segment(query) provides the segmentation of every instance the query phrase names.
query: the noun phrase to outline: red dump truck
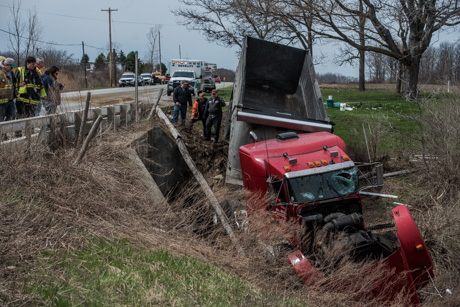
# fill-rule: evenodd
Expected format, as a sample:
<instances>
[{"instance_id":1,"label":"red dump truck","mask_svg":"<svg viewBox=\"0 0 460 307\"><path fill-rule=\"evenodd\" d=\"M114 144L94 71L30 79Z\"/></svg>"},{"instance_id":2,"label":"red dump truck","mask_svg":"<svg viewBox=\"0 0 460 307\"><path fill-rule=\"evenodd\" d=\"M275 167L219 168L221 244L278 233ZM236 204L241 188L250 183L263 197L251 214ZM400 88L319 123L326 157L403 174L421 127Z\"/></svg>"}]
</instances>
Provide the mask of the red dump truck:
<instances>
[{"instance_id":1,"label":"red dump truck","mask_svg":"<svg viewBox=\"0 0 460 307\"><path fill-rule=\"evenodd\" d=\"M247 37L244 43L236 76L227 122L230 127L229 152L226 183L243 186L248 190L264 195L268 193L269 201L261 201L259 206L271 211L280 224L297 225L297 231L283 233L284 238L294 247L288 259L293 268L302 280L308 283L320 282L327 272L321 271L321 260L327 256L327 250L340 244L353 260L373 259L376 266L386 274L379 284L371 286L369 290L377 295L390 281L399 280L391 285L390 296L405 290L412 304L419 304L416 290L424 285L434 276L432 260L424 241L407 207L402 205L393 209L394 222L366 228L363 218L357 164L350 159L342 139L333 134L333 125L327 117L321 95L315 79L313 65L307 51ZM315 239L319 232L329 238L318 245ZM383 233L375 231L384 228L390 230ZM285 68L281 77L279 67Z\"/></svg>"}]
</instances>

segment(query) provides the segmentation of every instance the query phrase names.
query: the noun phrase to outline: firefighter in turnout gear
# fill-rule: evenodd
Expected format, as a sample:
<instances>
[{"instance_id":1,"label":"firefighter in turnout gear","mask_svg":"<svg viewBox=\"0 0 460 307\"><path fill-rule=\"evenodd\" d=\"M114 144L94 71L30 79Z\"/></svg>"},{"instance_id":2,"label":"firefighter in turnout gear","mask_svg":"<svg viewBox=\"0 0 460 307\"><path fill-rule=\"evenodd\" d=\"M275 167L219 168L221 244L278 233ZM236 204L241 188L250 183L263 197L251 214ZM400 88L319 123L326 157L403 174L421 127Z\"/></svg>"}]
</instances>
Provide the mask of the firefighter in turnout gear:
<instances>
[{"instance_id":1,"label":"firefighter in turnout gear","mask_svg":"<svg viewBox=\"0 0 460 307\"><path fill-rule=\"evenodd\" d=\"M39 103L41 99L46 99L46 94L41 76L39 74L36 69L36 61L35 57L28 56L26 60L26 65L17 69L15 77L18 83L18 96L16 100L17 113L19 118L33 117L35 113L36 107Z\"/></svg>"},{"instance_id":2,"label":"firefighter in turnout gear","mask_svg":"<svg viewBox=\"0 0 460 307\"><path fill-rule=\"evenodd\" d=\"M8 103L13 102L15 95L15 83L14 76L12 70L15 66L14 65L14 60L11 58L3 58L0 63L0 122L4 121L6 115Z\"/></svg>"}]
</instances>

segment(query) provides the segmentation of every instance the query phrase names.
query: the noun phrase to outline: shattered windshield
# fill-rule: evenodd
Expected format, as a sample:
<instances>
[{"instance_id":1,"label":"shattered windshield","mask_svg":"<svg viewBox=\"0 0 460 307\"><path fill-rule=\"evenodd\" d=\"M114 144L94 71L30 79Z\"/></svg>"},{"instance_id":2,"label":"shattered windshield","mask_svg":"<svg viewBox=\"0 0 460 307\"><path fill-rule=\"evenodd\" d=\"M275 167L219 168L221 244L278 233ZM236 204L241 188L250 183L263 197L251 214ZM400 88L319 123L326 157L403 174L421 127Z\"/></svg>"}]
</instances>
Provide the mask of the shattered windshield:
<instances>
[{"instance_id":1,"label":"shattered windshield","mask_svg":"<svg viewBox=\"0 0 460 307\"><path fill-rule=\"evenodd\" d=\"M350 168L306 176L287 179L287 184L290 201L294 203L301 203L324 200L341 196L356 192L358 187L358 182L357 167Z\"/></svg>"}]
</instances>

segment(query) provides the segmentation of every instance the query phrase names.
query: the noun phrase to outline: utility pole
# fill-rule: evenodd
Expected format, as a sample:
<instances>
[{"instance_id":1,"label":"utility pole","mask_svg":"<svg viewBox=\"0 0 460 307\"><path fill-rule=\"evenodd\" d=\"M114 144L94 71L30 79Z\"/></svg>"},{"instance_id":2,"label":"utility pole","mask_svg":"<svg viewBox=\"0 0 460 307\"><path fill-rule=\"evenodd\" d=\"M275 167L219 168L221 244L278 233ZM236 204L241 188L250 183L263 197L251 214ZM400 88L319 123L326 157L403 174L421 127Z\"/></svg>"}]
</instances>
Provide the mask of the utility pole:
<instances>
[{"instance_id":1,"label":"utility pole","mask_svg":"<svg viewBox=\"0 0 460 307\"><path fill-rule=\"evenodd\" d=\"M179 59L182 59L181 54L181 48L179 44Z\"/></svg>"},{"instance_id":2,"label":"utility pole","mask_svg":"<svg viewBox=\"0 0 460 307\"><path fill-rule=\"evenodd\" d=\"M114 11L118 11L118 9L111 9L109 6L108 10L101 9L101 11L108 11L109 15L109 63L109 70L110 82L110 86L111 88L113 84L112 71L112 48L111 29L111 12Z\"/></svg>"},{"instance_id":3,"label":"utility pole","mask_svg":"<svg viewBox=\"0 0 460 307\"><path fill-rule=\"evenodd\" d=\"M139 120L139 115L138 96L138 51L135 51L135 105L136 109L135 114L135 119L137 123Z\"/></svg>"},{"instance_id":4,"label":"utility pole","mask_svg":"<svg viewBox=\"0 0 460 307\"><path fill-rule=\"evenodd\" d=\"M161 58L161 50L160 31L158 32L159 48L159 70L161 75L162 75L162 71ZM160 83L161 85L161 82Z\"/></svg>"},{"instance_id":5,"label":"utility pole","mask_svg":"<svg viewBox=\"0 0 460 307\"><path fill-rule=\"evenodd\" d=\"M117 78L117 74L116 61L116 57L113 62L113 77L114 75L113 80L113 82L116 87ZM115 54L115 49L113 49L112 55L114 56L116 53Z\"/></svg>"},{"instance_id":6,"label":"utility pole","mask_svg":"<svg viewBox=\"0 0 460 307\"><path fill-rule=\"evenodd\" d=\"M87 65L85 56L84 41L82 41L83 57L82 56L83 64L85 79L85 88L88 88L87 73L87 68L86 64Z\"/></svg>"}]
</instances>

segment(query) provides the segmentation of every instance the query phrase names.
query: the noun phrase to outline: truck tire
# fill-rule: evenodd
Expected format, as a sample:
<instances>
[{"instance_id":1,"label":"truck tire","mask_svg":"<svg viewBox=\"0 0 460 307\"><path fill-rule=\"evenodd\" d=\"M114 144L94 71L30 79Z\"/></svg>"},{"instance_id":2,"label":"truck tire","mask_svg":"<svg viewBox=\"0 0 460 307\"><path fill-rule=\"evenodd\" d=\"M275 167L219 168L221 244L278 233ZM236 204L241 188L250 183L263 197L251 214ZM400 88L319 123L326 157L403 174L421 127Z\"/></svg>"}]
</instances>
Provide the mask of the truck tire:
<instances>
[{"instance_id":1,"label":"truck tire","mask_svg":"<svg viewBox=\"0 0 460 307\"><path fill-rule=\"evenodd\" d=\"M171 91L167 91L167 96L171 96Z\"/></svg>"}]
</instances>

